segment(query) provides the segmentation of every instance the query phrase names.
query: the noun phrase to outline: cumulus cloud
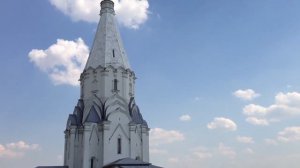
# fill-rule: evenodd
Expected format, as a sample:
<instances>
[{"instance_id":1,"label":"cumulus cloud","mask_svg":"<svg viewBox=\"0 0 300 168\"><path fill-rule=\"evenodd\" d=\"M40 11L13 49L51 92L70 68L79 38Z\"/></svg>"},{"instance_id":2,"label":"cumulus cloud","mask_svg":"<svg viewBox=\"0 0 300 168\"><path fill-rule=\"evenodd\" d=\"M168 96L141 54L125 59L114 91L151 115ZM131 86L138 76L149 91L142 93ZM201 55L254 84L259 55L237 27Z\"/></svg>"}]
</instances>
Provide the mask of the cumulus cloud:
<instances>
[{"instance_id":1,"label":"cumulus cloud","mask_svg":"<svg viewBox=\"0 0 300 168\"><path fill-rule=\"evenodd\" d=\"M255 125L269 125L270 122L277 122L284 116L300 115L300 93L296 92L291 92L285 93L279 92L275 97L275 103L268 106L263 106L254 104L250 104L246 106L243 108L243 112L247 117L247 122L248 122ZM271 118L272 116L276 116L276 118Z\"/></svg>"},{"instance_id":2,"label":"cumulus cloud","mask_svg":"<svg viewBox=\"0 0 300 168\"><path fill-rule=\"evenodd\" d=\"M286 142L291 142L300 141L300 127L288 127L286 128L282 131L279 132L277 138L279 141Z\"/></svg>"},{"instance_id":3,"label":"cumulus cloud","mask_svg":"<svg viewBox=\"0 0 300 168\"><path fill-rule=\"evenodd\" d=\"M227 158L234 159L236 157L236 153L231 147L227 146L222 143L220 143L218 149L219 153L224 156L229 157Z\"/></svg>"},{"instance_id":4,"label":"cumulus cloud","mask_svg":"<svg viewBox=\"0 0 300 168\"><path fill-rule=\"evenodd\" d=\"M252 100L260 96L261 95L257 93L253 90L251 89L248 89L244 90L238 90L233 93L233 95L237 97L238 98L239 98L243 100Z\"/></svg>"},{"instance_id":5,"label":"cumulus cloud","mask_svg":"<svg viewBox=\"0 0 300 168\"><path fill-rule=\"evenodd\" d=\"M0 158L16 158L24 156L25 152L31 150L38 150L40 148L38 144L28 144L23 141L18 141L20 142L13 143L9 143L5 145L0 144Z\"/></svg>"},{"instance_id":6,"label":"cumulus cloud","mask_svg":"<svg viewBox=\"0 0 300 168\"><path fill-rule=\"evenodd\" d=\"M99 5L101 0L50 0L50 3L54 6L60 11L71 18L72 20L77 21L82 21L98 23L99 19L99 13L100 9ZM136 29L148 19L149 11L148 12L149 4L148 0L113 0L115 4L115 9L117 18L120 23L125 26L131 28Z\"/></svg>"},{"instance_id":7,"label":"cumulus cloud","mask_svg":"<svg viewBox=\"0 0 300 168\"><path fill-rule=\"evenodd\" d=\"M269 110L281 110L290 114L300 114L300 93L296 92L289 92L285 94L281 92L277 94L275 98L275 104L269 108L271 109Z\"/></svg>"},{"instance_id":8,"label":"cumulus cloud","mask_svg":"<svg viewBox=\"0 0 300 168\"><path fill-rule=\"evenodd\" d=\"M185 122L190 121L192 119L190 115L183 115L181 116L180 116L179 120Z\"/></svg>"},{"instance_id":9,"label":"cumulus cloud","mask_svg":"<svg viewBox=\"0 0 300 168\"><path fill-rule=\"evenodd\" d=\"M61 39L58 39L56 43L52 45L47 49L43 50L37 49L33 49L29 54L30 61L36 65L39 69L48 74L50 78L54 83L55 85L66 84L75 86L79 86L79 78L82 71L88 58L89 51L88 47L81 38L74 41L70 41Z\"/></svg>"},{"instance_id":10,"label":"cumulus cloud","mask_svg":"<svg viewBox=\"0 0 300 168\"><path fill-rule=\"evenodd\" d=\"M267 115L268 111L268 109L262 106L253 104L250 104L246 106L243 109L243 113L248 116L263 116Z\"/></svg>"},{"instance_id":11,"label":"cumulus cloud","mask_svg":"<svg viewBox=\"0 0 300 168\"><path fill-rule=\"evenodd\" d=\"M231 131L235 131L237 128L237 126L235 122L230 119L224 118L220 117L222 118L214 118L214 120L208 124L207 123L207 128L210 129L216 129L220 128L225 129Z\"/></svg>"},{"instance_id":12,"label":"cumulus cloud","mask_svg":"<svg viewBox=\"0 0 300 168\"><path fill-rule=\"evenodd\" d=\"M182 141L185 140L185 137L181 132L173 130L167 130L160 128L155 128L150 130L150 145L152 146L156 146L164 144L170 144L176 142Z\"/></svg>"},{"instance_id":13,"label":"cumulus cloud","mask_svg":"<svg viewBox=\"0 0 300 168\"><path fill-rule=\"evenodd\" d=\"M254 117L250 117L246 118L246 121L251 124L253 125L260 126L268 126L269 125L269 121L266 119L261 119Z\"/></svg>"},{"instance_id":14,"label":"cumulus cloud","mask_svg":"<svg viewBox=\"0 0 300 168\"><path fill-rule=\"evenodd\" d=\"M249 144L253 144L254 142L253 138L252 137L242 136L237 136L236 138L238 142L243 143Z\"/></svg>"}]
</instances>

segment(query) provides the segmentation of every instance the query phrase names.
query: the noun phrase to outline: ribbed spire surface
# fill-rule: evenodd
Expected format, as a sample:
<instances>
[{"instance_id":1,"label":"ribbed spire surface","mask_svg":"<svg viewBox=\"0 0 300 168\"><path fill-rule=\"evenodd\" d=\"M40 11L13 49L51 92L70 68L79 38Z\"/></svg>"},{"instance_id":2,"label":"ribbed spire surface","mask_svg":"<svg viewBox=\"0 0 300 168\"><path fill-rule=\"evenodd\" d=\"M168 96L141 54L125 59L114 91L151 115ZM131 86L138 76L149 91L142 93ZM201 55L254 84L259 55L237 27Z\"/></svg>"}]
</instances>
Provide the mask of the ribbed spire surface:
<instances>
[{"instance_id":1,"label":"ribbed spire surface","mask_svg":"<svg viewBox=\"0 0 300 168\"><path fill-rule=\"evenodd\" d=\"M100 21L97 30L92 48L85 68L86 69L90 67L95 68L99 66L106 67L110 65L116 68L120 67L124 67L126 69L130 69L130 67L125 50L124 49L118 28L116 22L115 18L114 3L110 0L104 0L101 2Z\"/></svg>"}]
</instances>

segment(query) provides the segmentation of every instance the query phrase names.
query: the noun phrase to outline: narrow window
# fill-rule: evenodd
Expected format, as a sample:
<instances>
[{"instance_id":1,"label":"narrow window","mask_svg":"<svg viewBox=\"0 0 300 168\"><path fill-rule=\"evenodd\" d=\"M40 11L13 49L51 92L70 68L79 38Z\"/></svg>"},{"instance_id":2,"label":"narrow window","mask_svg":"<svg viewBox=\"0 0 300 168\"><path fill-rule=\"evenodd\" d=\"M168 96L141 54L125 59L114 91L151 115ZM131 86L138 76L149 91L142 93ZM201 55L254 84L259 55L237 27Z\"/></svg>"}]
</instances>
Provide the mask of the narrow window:
<instances>
[{"instance_id":1,"label":"narrow window","mask_svg":"<svg viewBox=\"0 0 300 168\"><path fill-rule=\"evenodd\" d=\"M113 48L112 52L113 54L113 58L115 58L115 50Z\"/></svg>"},{"instance_id":2,"label":"narrow window","mask_svg":"<svg viewBox=\"0 0 300 168\"><path fill-rule=\"evenodd\" d=\"M81 88L80 93L82 99L83 97L83 92L84 88L83 90L83 84L81 84Z\"/></svg>"},{"instance_id":3,"label":"narrow window","mask_svg":"<svg viewBox=\"0 0 300 168\"><path fill-rule=\"evenodd\" d=\"M91 161L91 168L94 168L94 158L92 158Z\"/></svg>"},{"instance_id":4,"label":"narrow window","mask_svg":"<svg viewBox=\"0 0 300 168\"><path fill-rule=\"evenodd\" d=\"M129 87L129 94L133 95L132 94L132 84L130 82Z\"/></svg>"},{"instance_id":5,"label":"narrow window","mask_svg":"<svg viewBox=\"0 0 300 168\"><path fill-rule=\"evenodd\" d=\"M117 148L118 152L117 150L118 154L121 154L121 138L118 138L118 143L117 141L118 145L118 150Z\"/></svg>"},{"instance_id":6,"label":"narrow window","mask_svg":"<svg viewBox=\"0 0 300 168\"><path fill-rule=\"evenodd\" d=\"M113 82L114 84L114 90L117 91L118 89L118 80L116 79L115 78Z\"/></svg>"}]
</instances>

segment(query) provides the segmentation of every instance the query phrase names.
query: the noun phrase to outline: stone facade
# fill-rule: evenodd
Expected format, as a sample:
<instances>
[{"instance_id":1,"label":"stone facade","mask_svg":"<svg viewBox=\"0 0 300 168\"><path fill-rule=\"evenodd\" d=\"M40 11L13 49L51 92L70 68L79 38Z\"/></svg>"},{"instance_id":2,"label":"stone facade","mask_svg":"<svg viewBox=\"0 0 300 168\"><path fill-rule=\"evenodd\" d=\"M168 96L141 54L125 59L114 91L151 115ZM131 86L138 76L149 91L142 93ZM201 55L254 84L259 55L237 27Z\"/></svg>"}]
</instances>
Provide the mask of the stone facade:
<instances>
[{"instance_id":1,"label":"stone facade","mask_svg":"<svg viewBox=\"0 0 300 168\"><path fill-rule=\"evenodd\" d=\"M100 20L90 55L85 68L80 77L81 94L73 113L69 116L65 133L65 142L64 165L70 168L101 168L117 160L128 158L145 162L149 162L149 129L139 110L134 98L135 82L136 79L135 74L131 69L124 49L122 43L115 19L114 5L111 0L102 0L101 5Z\"/></svg>"}]
</instances>

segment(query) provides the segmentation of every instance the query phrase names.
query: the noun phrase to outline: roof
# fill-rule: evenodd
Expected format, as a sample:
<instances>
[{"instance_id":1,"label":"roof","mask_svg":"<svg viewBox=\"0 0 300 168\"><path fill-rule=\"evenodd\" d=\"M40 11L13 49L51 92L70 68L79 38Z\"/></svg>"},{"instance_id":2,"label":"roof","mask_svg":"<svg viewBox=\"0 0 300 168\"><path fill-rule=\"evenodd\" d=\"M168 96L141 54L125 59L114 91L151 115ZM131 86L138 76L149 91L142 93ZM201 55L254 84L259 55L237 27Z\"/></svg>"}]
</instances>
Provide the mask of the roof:
<instances>
[{"instance_id":1,"label":"roof","mask_svg":"<svg viewBox=\"0 0 300 168\"><path fill-rule=\"evenodd\" d=\"M37 166L39 167L35 167L38 168L68 168L68 166Z\"/></svg>"},{"instance_id":2,"label":"roof","mask_svg":"<svg viewBox=\"0 0 300 168\"><path fill-rule=\"evenodd\" d=\"M106 0L101 2L101 10L100 14L101 16L94 40L88 60L84 69L88 69L90 67L95 69L100 66L105 67L110 65L116 68L120 67L124 67L126 69L130 69L130 67L127 56L124 49L118 28L116 22L115 18L114 5L111 0Z\"/></svg>"},{"instance_id":3,"label":"roof","mask_svg":"<svg viewBox=\"0 0 300 168\"><path fill-rule=\"evenodd\" d=\"M139 108L136 104L135 102L135 98L133 96L130 100L128 107L129 109L130 115L132 118L132 122L136 124L140 124L144 125L148 127L148 126L147 122L143 119L142 113L141 115Z\"/></svg>"},{"instance_id":4,"label":"roof","mask_svg":"<svg viewBox=\"0 0 300 168\"><path fill-rule=\"evenodd\" d=\"M85 122L96 123L100 123L101 121L101 120L94 106L92 106L89 112L88 117L87 117Z\"/></svg>"},{"instance_id":5,"label":"roof","mask_svg":"<svg viewBox=\"0 0 300 168\"><path fill-rule=\"evenodd\" d=\"M113 162L110 164L108 165L150 165L150 163L144 162L142 161L129 158L122 158L124 159L120 159L114 162Z\"/></svg>"},{"instance_id":6,"label":"roof","mask_svg":"<svg viewBox=\"0 0 300 168\"><path fill-rule=\"evenodd\" d=\"M122 158L124 159L120 159L105 166L102 168L116 168L114 167L123 168L160 168L162 167L155 166L150 163L141 161L140 160L136 160L131 158Z\"/></svg>"},{"instance_id":7,"label":"roof","mask_svg":"<svg viewBox=\"0 0 300 168\"><path fill-rule=\"evenodd\" d=\"M152 166L154 165L150 165L148 166L119 166L119 168L160 168L162 167Z\"/></svg>"}]
</instances>

